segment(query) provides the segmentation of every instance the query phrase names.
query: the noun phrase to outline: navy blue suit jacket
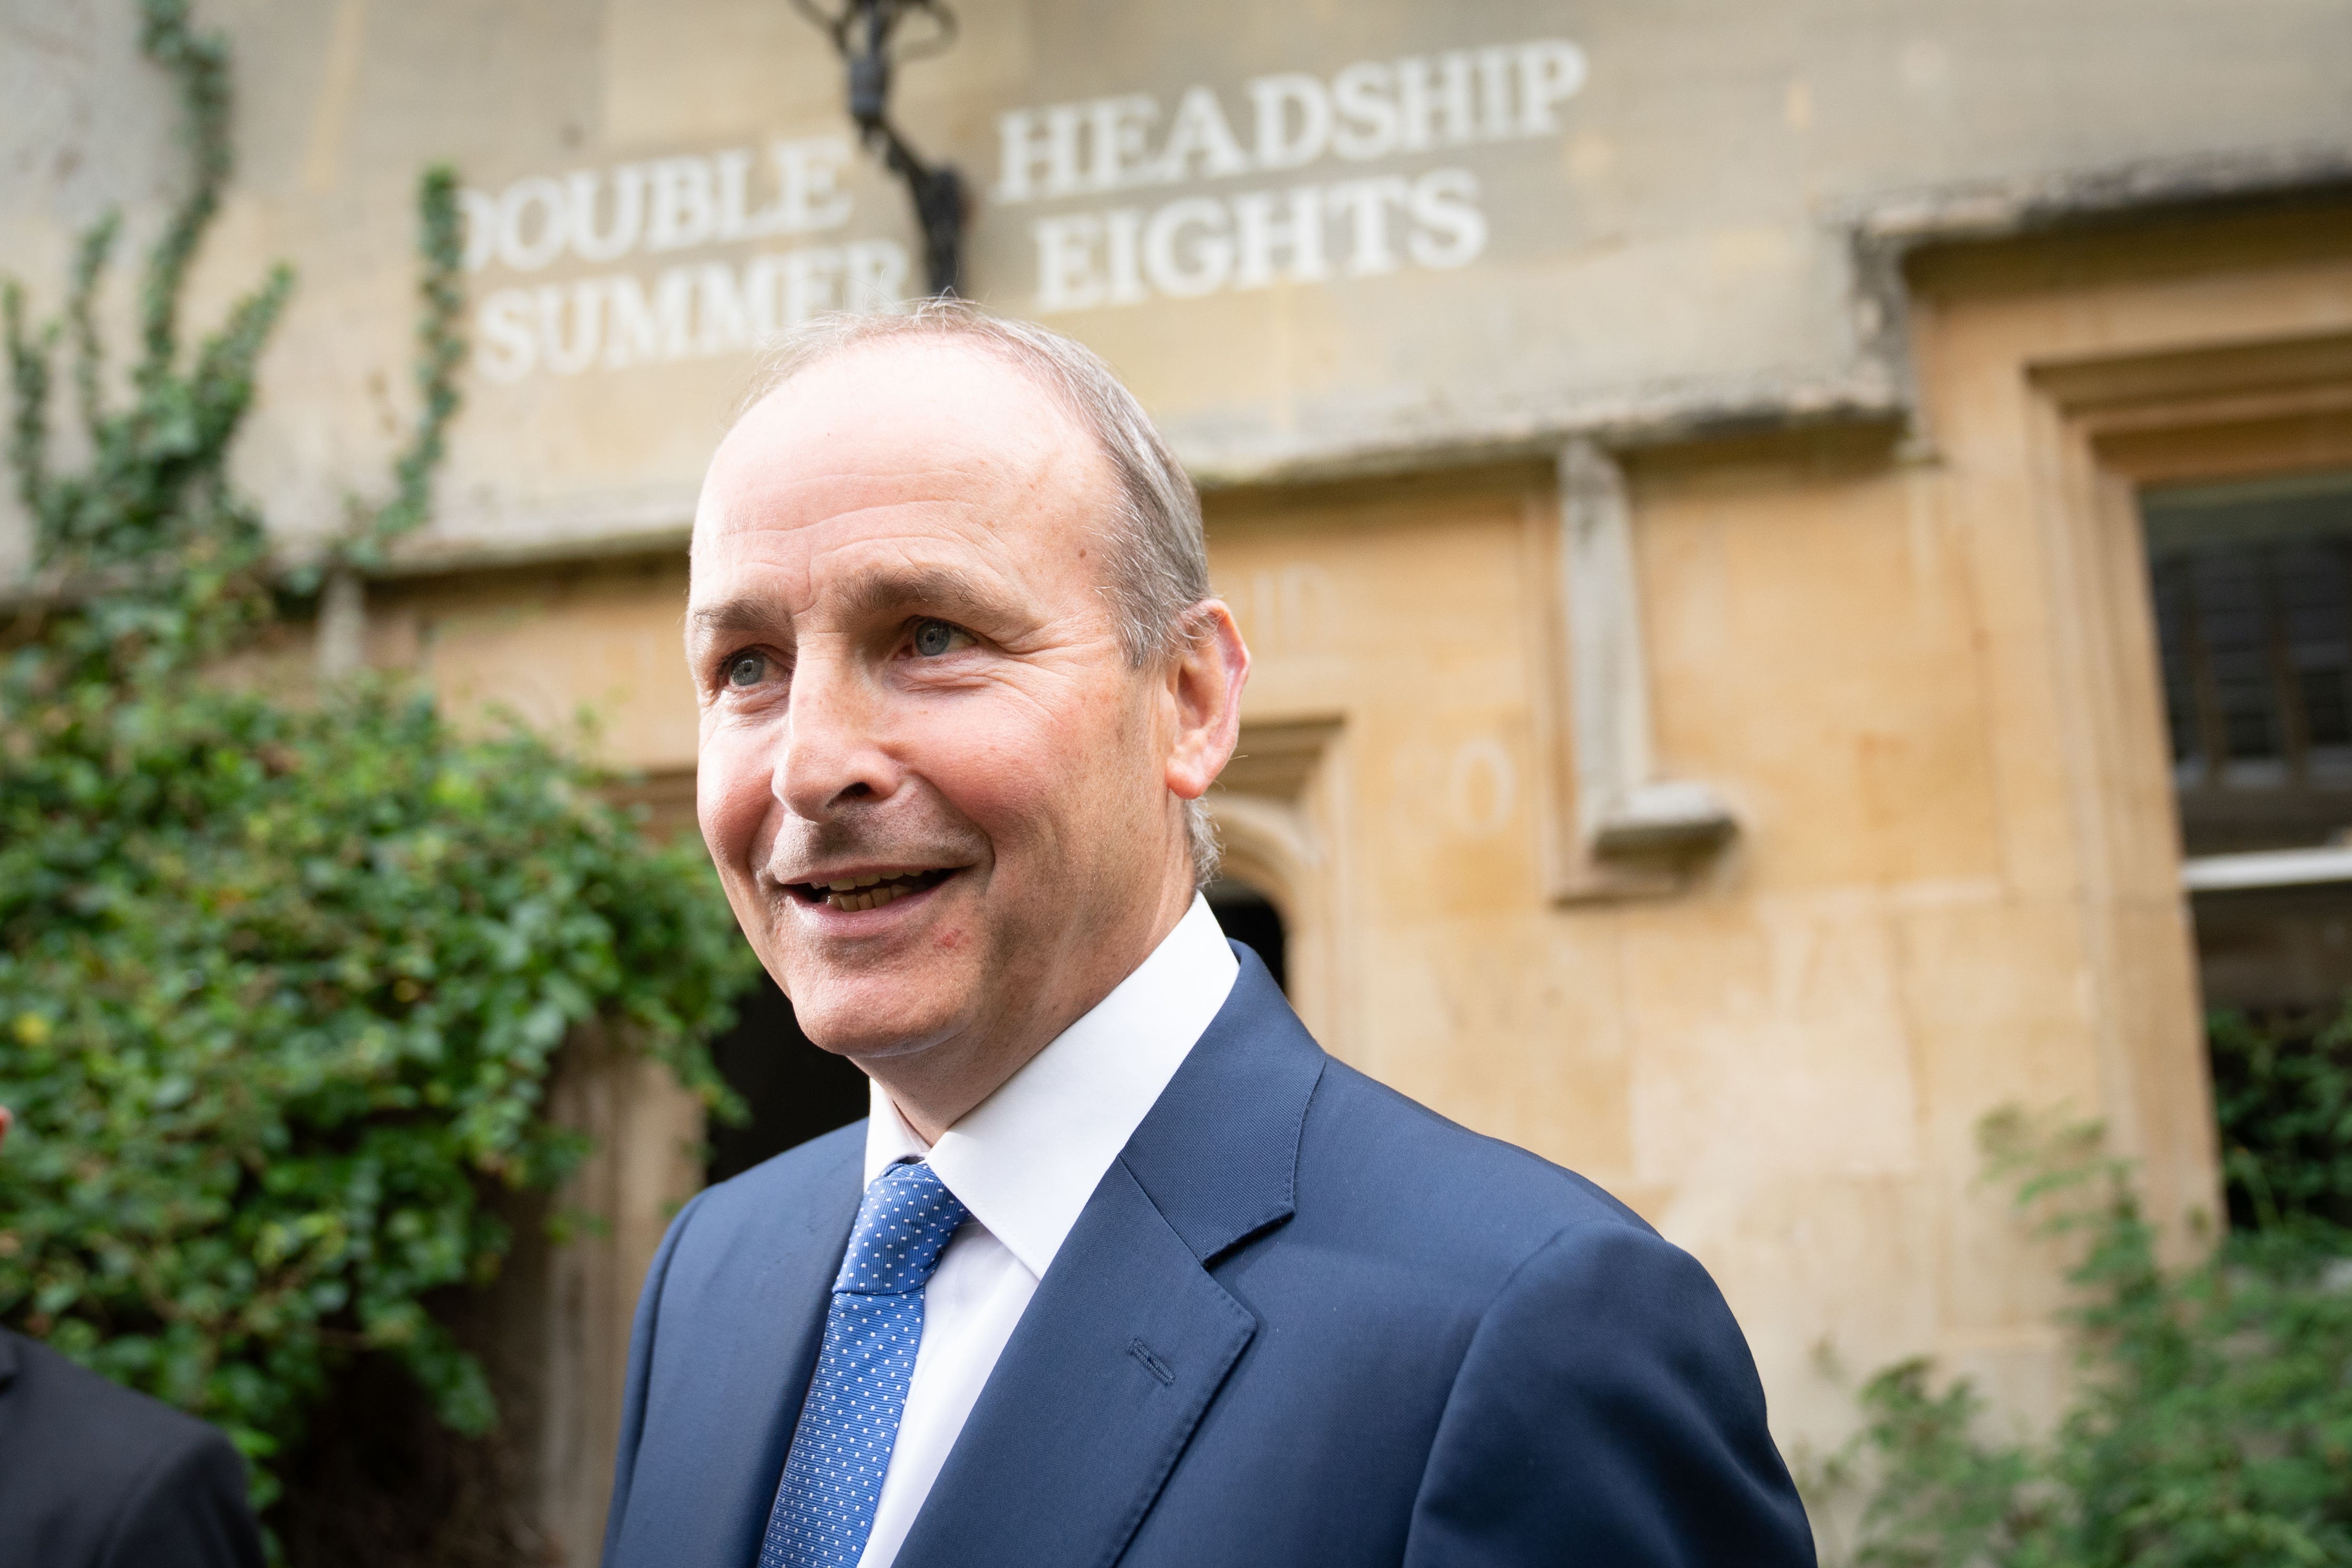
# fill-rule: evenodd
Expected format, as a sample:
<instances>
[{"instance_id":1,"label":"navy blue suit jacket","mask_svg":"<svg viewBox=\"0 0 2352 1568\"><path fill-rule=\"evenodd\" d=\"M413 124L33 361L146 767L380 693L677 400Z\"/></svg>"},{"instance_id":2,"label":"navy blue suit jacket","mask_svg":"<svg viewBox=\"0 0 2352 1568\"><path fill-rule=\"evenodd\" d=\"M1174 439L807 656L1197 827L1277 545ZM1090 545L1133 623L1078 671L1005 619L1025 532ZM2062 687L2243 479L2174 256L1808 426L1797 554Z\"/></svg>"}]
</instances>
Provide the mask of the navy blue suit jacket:
<instances>
[{"instance_id":1,"label":"navy blue suit jacket","mask_svg":"<svg viewBox=\"0 0 2352 1568\"><path fill-rule=\"evenodd\" d=\"M1740 1331L1703 1268L1592 1184L1515 1147L1469 1133L1326 1056L1252 954L1241 949L1243 971L1225 1005L1095 1191L1003 1353L897 1559L902 1568L1350 1568L1359 1564L1811 1565L1807 1519L1766 1428L1764 1396ZM697 1197L676 1218L652 1266L635 1321L604 1568L752 1568L820 1343L830 1290L862 1194L863 1123L809 1143Z\"/></svg>"}]
</instances>

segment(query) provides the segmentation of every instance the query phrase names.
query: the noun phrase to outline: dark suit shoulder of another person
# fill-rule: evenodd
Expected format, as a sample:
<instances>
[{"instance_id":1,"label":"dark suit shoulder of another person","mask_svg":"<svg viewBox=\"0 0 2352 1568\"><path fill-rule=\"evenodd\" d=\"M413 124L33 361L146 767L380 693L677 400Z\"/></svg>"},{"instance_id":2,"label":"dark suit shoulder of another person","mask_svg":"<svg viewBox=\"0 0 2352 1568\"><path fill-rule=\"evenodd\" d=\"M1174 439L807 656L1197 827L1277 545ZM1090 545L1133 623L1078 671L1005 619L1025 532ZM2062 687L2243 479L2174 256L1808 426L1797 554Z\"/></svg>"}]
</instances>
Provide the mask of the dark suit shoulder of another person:
<instances>
[{"instance_id":1,"label":"dark suit shoulder of another person","mask_svg":"<svg viewBox=\"0 0 2352 1568\"><path fill-rule=\"evenodd\" d=\"M0 1330L0 1564L7 1568L257 1568L263 1560L259 1533L248 1506L244 1461L222 1432L198 1419L89 1372L35 1341Z\"/></svg>"}]
</instances>

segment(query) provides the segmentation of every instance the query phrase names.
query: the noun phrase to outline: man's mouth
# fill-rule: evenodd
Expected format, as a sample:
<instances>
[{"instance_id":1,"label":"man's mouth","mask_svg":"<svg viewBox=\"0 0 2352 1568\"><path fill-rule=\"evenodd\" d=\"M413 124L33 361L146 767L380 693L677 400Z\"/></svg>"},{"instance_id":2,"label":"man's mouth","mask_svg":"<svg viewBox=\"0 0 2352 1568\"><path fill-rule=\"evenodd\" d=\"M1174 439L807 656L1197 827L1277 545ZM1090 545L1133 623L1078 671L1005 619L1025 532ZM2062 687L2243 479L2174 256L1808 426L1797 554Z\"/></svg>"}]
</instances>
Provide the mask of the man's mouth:
<instances>
[{"instance_id":1,"label":"man's mouth","mask_svg":"<svg viewBox=\"0 0 2352 1568\"><path fill-rule=\"evenodd\" d=\"M895 873L878 873L784 884L793 897L808 904L824 903L841 912L856 912L882 907L897 899L931 888L954 873L954 867Z\"/></svg>"}]
</instances>

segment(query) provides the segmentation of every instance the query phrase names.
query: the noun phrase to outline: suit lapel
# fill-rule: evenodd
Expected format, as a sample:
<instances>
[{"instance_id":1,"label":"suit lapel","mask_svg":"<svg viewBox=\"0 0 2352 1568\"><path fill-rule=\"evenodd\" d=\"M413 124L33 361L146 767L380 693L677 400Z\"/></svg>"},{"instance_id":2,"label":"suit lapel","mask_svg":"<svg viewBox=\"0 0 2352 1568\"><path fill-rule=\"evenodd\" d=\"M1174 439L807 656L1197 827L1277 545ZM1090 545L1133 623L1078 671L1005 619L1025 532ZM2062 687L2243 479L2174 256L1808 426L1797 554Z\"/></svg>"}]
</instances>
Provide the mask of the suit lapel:
<instances>
[{"instance_id":1,"label":"suit lapel","mask_svg":"<svg viewBox=\"0 0 2352 1568\"><path fill-rule=\"evenodd\" d=\"M898 1568L969 1568L1003 1563L1029 1568L1099 1568L1117 1560L1154 1502L1198 1424L1255 1334L1256 1319L1211 1276L1204 1265L1239 1241L1288 1218L1304 1112L1325 1061L1254 955L1238 948L1244 969L1232 996L1097 1188L1051 1266L995 1367L898 1557Z\"/></svg>"},{"instance_id":2,"label":"suit lapel","mask_svg":"<svg viewBox=\"0 0 2352 1568\"><path fill-rule=\"evenodd\" d=\"M831 1295L862 1196L862 1150L844 1164L824 1201L812 1206L800 1236L768 1260L751 1298L768 1305L781 1332L752 1332L736 1342L727 1361L727 1387L717 1391L724 1400L747 1402L749 1421L715 1429L760 1432L760 1442L721 1448L750 1463L719 1478L732 1494L720 1503L721 1515L747 1523L748 1539L730 1561L741 1563L756 1558L803 1404L820 1353Z\"/></svg>"},{"instance_id":3,"label":"suit lapel","mask_svg":"<svg viewBox=\"0 0 2352 1568\"><path fill-rule=\"evenodd\" d=\"M1213 1281L1123 1166L1113 1165L1065 1244L993 1371L897 1559L898 1568L966 1568L1003 1563L1032 1568L1077 1568L1113 1561L1144 1514L1228 1371L1255 1333L1255 1319Z\"/></svg>"}]
</instances>

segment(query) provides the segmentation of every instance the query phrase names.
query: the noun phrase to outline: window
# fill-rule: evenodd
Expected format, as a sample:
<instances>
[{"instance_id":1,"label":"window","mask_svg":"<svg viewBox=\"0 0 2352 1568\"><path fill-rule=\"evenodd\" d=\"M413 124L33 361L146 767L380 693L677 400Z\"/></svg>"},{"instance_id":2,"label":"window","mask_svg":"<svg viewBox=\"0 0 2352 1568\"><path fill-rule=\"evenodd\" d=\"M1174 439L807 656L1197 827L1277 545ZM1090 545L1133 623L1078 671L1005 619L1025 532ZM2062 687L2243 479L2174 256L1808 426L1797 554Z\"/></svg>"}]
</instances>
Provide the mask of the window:
<instances>
[{"instance_id":1,"label":"window","mask_svg":"<svg viewBox=\"0 0 2352 1568\"><path fill-rule=\"evenodd\" d=\"M2189 854L2319 843L2352 822L2352 476L2289 483L2153 491L2144 501L2173 760Z\"/></svg>"},{"instance_id":2,"label":"window","mask_svg":"<svg viewBox=\"0 0 2352 1568\"><path fill-rule=\"evenodd\" d=\"M2150 490L2142 497L2171 755L2207 1004L2265 1010L2327 1006L2352 988L2352 474Z\"/></svg>"}]
</instances>

